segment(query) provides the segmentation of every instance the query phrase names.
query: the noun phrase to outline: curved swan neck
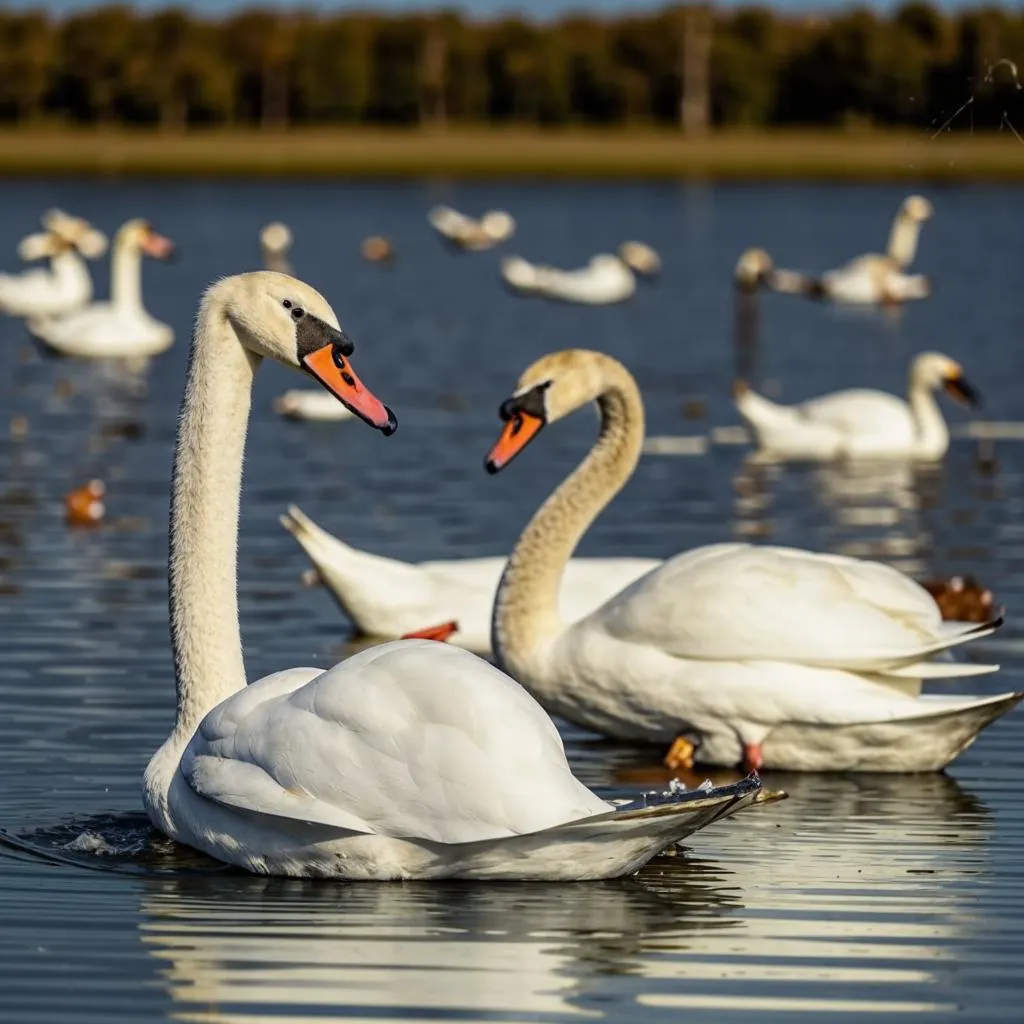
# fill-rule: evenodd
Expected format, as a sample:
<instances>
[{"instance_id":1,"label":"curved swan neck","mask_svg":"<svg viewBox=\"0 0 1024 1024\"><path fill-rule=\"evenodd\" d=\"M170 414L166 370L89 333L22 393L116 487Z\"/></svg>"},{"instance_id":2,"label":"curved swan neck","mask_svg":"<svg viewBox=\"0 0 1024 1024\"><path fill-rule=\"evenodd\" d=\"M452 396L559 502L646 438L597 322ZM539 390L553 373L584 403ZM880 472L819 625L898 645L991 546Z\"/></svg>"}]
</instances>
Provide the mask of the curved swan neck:
<instances>
[{"instance_id":1,"label":"curved swan neck","mask_svg":"<svg viewBox=\"0 0 1024 1024\"><path fill-rule=\"evenodd\" d=\"M916 255L920 230L920 222L901 212L896 217L891 228L887 249L887 255L902 269L909 267Z\"/></svg>"},{"instance_id":2,"label":"curved swan neck","mask_svg":"<svg viewBox=\"0 0 1024 1024\"><path fill-rule=\"evenodd\" d=\"M206 299L200 309L189 362L186 387L180 413L172 492L169 564L171 634L177 689L177 716L175 732L181 742L187 741L205 713L246 684L237 606L237 536L243 460L253 377L260 360L241 344L222 307Z\"/></svg>"},{"instance_id":3,"label":"curved swan neck","mask_svg":"<svg viewBox=\"0 0 1024 1024\"><path fill-rule=\"evenodd\" d=\"M50 261L50 270L55 280L70 283L78 283L84 278L88 278L89 274L83 259L72 249L68 249L54 255Z\"/></svg>"},{"instance_id":4,"label":"curved swan neck","mask_svg":"<svg viewBox=\"0 0 1024 1024\"><path fill-rule=\"evenodd\" d=\"M915 378L912 370L908 398L916 428L918 450L924 455L942 454L946 451L949 441L948 429L931 387Z\"/></svg>"},{"instance_id":5,"label":"curved swan neck","mask_svg":"<svg viewBox=\"0 0 1024 1024\"><path fill-rule=\"evenodd\" d=\"M141 284L141 252L137 245L125 238L117 238L114 245L111 274L111 300L113 305L121 309L142 310Z\"/></svg>"},{"instance_id":6,"label":"curved swan neck","mask_svg":"<svg viewBox=\"0 0 1024 1024\"><path fill-rule=\"evenodd\" d=\"M518 675L516 668L532 651L564 630L558 607L561 578L577 544L594 519L624 486L639 460L645 431L643 405L636 383L626 369L610 358L594 355L600 367L600 389L596 396L601 416L600 435L586 458L543 504L522 533L510 557L496 594L492 623L492 641L497 660Z\"/></svg>"}]
</instances>

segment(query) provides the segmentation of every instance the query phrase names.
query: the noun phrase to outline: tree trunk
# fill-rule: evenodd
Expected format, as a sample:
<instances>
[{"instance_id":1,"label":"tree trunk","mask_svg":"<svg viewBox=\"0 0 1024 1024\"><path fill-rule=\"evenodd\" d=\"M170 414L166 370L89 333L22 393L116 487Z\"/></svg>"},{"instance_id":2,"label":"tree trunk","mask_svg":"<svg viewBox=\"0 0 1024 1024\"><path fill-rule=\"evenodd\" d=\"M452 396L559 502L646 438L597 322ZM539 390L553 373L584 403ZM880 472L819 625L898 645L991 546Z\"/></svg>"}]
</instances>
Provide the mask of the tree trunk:
<instances>
[{"instance_id":1,"label":"tree trunk","mask_svg":"<svg viewBox=\"0 0 1024 1024\"><path fill-rule=\"evenodd\" d=\"M445 125L447 119L446 98L447 58L447 43L442 31L432 27L428 32L424 44L421 68L421 88L420 121L440 127Z\"/></svg>"},{"instance_id":2,"label":"tree trunk","mask_svg":"<svg viewBox=\"0 0 1024 1024\"><path fill-rule=\"evenodd\" d=\"M683 15L680 54L680 73L681 87L680 110L680 124L684 134L695 135L706 133L710 124L710 62L713 28L713 18L711 7L687 7Z\"/></svg>"}]
</instances>

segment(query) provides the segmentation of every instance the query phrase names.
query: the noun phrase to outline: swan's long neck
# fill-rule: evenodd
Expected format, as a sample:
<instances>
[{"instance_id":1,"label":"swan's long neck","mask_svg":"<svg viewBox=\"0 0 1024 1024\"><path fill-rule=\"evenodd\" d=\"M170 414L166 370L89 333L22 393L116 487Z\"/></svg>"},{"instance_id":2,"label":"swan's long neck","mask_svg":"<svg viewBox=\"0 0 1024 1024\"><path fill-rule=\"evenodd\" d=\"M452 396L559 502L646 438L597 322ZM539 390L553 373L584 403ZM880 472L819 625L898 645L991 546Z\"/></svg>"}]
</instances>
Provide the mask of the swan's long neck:
<instances>
[{"instance_id":1,"label":"swan's long neck","mask_svg":"<svg viewBox=\"0 0 1024 1024\"><path fill-rule=\"evenodd\" d=\"M66 249L53 256L50 261L50 268L55 280L65 284L79 284L84 278L89 279L88 269L80 255L74 249Z\"/></svg>"},{"instance_id":2,"label":"swan's long neck","mask_svg":"<svg viewBox=\"0 0 1024 1024\"><path fill-rule=\"evenodd\" d=\"M920 222L901 212L895 218L891 228L887 249L887 255L903 269L909 267L916 255L920 230Z\"/></svg>"},{"instance_id":3,"label":"swan's long neck","mask_svg":"<svg viewBox=\"0 0 1024 1024\"><path fill-rule=\"evenodd\" d=\"M236 552L243 458L253 375L260 359L243 347L222 310L204 303L197 322L180 416L172 491L169 568L171 633L177 688L176 739L186 742L204 715L214 706L246 685L237 606Z\"/></svg>"},{"instance_id":4,"label":"swan's long neck","mask_svg":"<svg viewBox=\"0 0 1024 1024\"><path fill-rule=\"evenodd\" d=\"M493 647L500 664L534 688L544 685L528 667L541 648L565 629L558 610L560 584L567 563L587 528L630 478L639 458L644 436L644 411L638 388L630 375L616 362L601 359L603 389L597 397L601 418L600 435L587 457L544 503L525 528L511 555L497 591L492 620Z\"/></svg>"},{"instance_id":5,"label":"swan's long neck","mask_svg":"<svg viewBox=\"0 0 1024 1024\"><path fill-rule=\"evenodd\" d=\"M125 239L118 238L115 242L112 258L111 285L111 301L116 308L128 310L139 310L143 308L141 290L141 252L137 245Z\"/></svg>"},{"instance_id":6,"label":"swan's long neck","mask_svg":"<svg viewBox=\"0 0 1024 1024\"><path fill-rule=\"evenodd\" d=\"M924 454L940 453L944 452L949 442L948 429L931 387L916 379L912 373L908 398L916 428L918 449Z\"/></svg>"}]
</instances>

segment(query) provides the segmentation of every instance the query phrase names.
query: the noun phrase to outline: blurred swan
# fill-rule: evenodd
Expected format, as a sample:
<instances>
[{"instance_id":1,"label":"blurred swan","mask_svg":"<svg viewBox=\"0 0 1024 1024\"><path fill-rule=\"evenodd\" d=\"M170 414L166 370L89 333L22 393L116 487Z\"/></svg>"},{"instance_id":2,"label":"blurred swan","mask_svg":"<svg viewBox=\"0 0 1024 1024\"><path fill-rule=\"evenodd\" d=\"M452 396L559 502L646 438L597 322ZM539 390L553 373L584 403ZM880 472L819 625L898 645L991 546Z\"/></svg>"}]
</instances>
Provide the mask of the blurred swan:
<instances>
[{"instance_id":1,"label":"blurred swan","mask_svg":"<svg viewBox=\"0 0 1024 1024\"><path fill-rule=\"evenodd\" d=\"M971 743L984 726L1014 706L1024 694L1006 693L993 697L921 694L923 679L971 676L995 671L997 666L931 661L935 654L993 632L999 621L980 626L945 625L928 592L898 571L881 564L784 548L728 543L701 547L666 561L579 622L568 626L558 615L557 590L567 562L587 527L632 476L644 436L644 407L634 379L616 359L583 349L546 356L529 367L500 411L507 424L487 460L488 472L499 472L549 424L591 402L599 403L601 431L589 455L534 515L517 542L494 599L493 635L496 659L554 714L615 739L666 743L677 737L670 755L685 764L696 746L704 763L812 771L921 771L941 769Z\"/></svg>"},{"instance_id":2,"label":"blurred swan","mask_svg":"<svg viewBox=\"0 0 1024 1024\"><path fill-rule=\"evenodd\" d=\"M263 227L260 233L261 255L264 269L292 275L291 265L288 255L291 249L293 240L291 232L288 226L281 222L273 222Z\"/></svg>"},{"instance_id":3,"label":"blurred swan","mask_svg":"<svg viewBox=\"0 0 1024 1024\"><path fill-rule=\"evenodd\" d=\"M505 258L501 263L501 274L506 284L516 292L536 295L568 302L596 305L618 303L628 300L636 292L636 273L653 277L660 269L660 261L654 250L642 243L628 241L620 246L618 255L606 254L595 255L584 268L569 271L530 262L515 256Z\"/></svg>"},{"instance_id":4,"label":"blurred swan","mask_svg":"<svg viewBox=\"0 0 1024 1024\"><path fill-rule=\"evenodd\" d=\"M571 773L557 729L532 698L511 679L467 651L426 640L396 641L359 653L329 670L293 667L247 685L238 621L236 555L243 456L255 370L266 356L315 376L366 423L388 436L397 426L394 416L357 378L349 360L353 347L322 295L292 277L264 271L223 279L210 287L200 303L179 422L172 494L169 569L171 628L177 695L176 725L144 773L144 802L151 821L166 835L230 864L261 874L382 880L416 878L595 879L629 874L696 829L764 798L756 777L722 789L692 791L616 808L589 791Z\"/></svg>"},{"instance_id":5,"label":"blurred swan","mask_svg":"<svg viewBox=\"0 0 1024 1024\"><path fill-rule=\"evenodd\" d=\"M340 403L327 391L314 391L310 389L289 389L273 400L273 411L288 419L324 422L333 422L351 420L355 418L353 413Z\"/></svg>"},{"instance_id":6,"label":"blurred swan","mask_svg":"<svg viewBox=\"0 0 1024 1024\"><path fill-rule=\"evenodd\" d=\"M489 249L511 237L515 230L515 221L507 212L499 210L488 211L478 221L446 206L437 206L428 211L428 220L437 232L447 241L463 249L477 251Z\"/></svg>"},{"instance_id":7,"label":"blurred swan","mask_svg":"<svg viewBox=\"0 0 1024 1024\"><path fill-rule=\"evenodd\" d=\"M174 336L172 328L152 318L144 309L141 291L141 256L145 254L159 260L169 260L174 254L174 245L170 240L156 233L147 221L133 218L121 226L114 239L111 278L111 299L107 302L97 302L60 317L41 317L28 320L29 331L44 345L64 355L88 358L145 358L157 355L171 346Z\"/></svg>"},{"instance_id":8,"label":"blurred swan","mask_svg":"<svg viewBox=\"0 0 1024 1024\"><path fill-rule=\"evenodd\" d=\"M323 581L362 634L391 640L451 620L458 625L451 642L481 655L491 654L491 612L495 593L507 560L503 556L410 563L376 555L351 547L327 532L293 505L280 520L300 544ZM638 558L576 558L569 563L560 591L560 612L571 623L583 617L640 576L661 564L659 560Z\"/></svg>"},{"instance_id":9,"label":"blurred swan","mask_svg":"<svg viewBox=\"0 0 1024 1024\"><path fill-rule=\"evenodd\" d=\"M949 431L932 392L941 387L957 400L972 406L980 404L980 394L966 381L960 364L937 352L920 353L911 364L907 401L881 391L851 388L792 406L779 405L760 395L739 380L734 388L736 408L755 436L760 451L770 457L797 459L871 458L890 457L935 460L943 458L949 446Z\"/></svg>"},{"instance_id":10,"label":"blurred swan","mask_svg":"<svg viewBox=\"0 0 1024 1024\"><path fill-rule=\"evenodd\" d=\"M107 246L106 236L81 218L73 217L59 210L52 210L43 215L44 232L32 234L23 239L18 248L19 257L26 262L49 259L48 269L34 268L18 274L0 275L0 312L20 317L61 315L85 305L92 297L92 279L83 258L94 259L103 255Z\"/></svg>"}]
</instances>

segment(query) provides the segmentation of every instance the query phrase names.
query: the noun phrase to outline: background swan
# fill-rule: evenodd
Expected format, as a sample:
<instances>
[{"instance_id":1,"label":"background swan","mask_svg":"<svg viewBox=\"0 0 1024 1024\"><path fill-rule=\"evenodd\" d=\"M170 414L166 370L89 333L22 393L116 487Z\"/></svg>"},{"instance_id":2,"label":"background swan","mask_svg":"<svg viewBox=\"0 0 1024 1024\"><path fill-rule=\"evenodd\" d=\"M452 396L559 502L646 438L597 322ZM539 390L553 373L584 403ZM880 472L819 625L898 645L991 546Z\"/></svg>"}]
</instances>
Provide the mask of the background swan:
<instances>
[{"instance_id":1,"label":"background swan","mask_svg":"<svg viewBox=\"0 0 1024 1024\"><path fill-rule=\"evenodd\" d=\"M495 593L507 560L504 556L408 563L355 549L328 533L293 505L280 521L293 534L346 614L365 636L395 639L442 622L454 621L458 627L450 642L479 654L491 653L491 615ZM561 583L559 610L565 621L573 622L585 616L637 578L660 564L660 560L635 558L571 559Z\"/></svg>"},{"instance_id":2,"label":"background swan","mask_svg":"<svg viewBox=\"0 0 1024 1024\"><path fill-rule=\"evenodd\" d=\"M92 279L83 258L94 259L103 255L107 246L107 237L84 220L57 210L50 210L42 217L46 231L29 235L19 244L18 255L25 262L49 259L48 269L34 268L18 274L0 275L0 312L21 317L60 315L85 305L92 298Z\"/></svg>"},{"instance_id":3,"label":"background swan","mask_svg":"<svg viewBox=\"0 0 1024 1024\"><path fill-rule=\"evenodd\" d=\"M660 850L700 827L759 798L757 780L705 793L698 791L648 806L616 810L572 777L555 725L518 684L470 653L429 641L398 641L372 648L327 671L313 668L286 669L246 686L237 608L236 553L243 453L254 373L265 356L308 371L371 425L388 435L397 427L392 413L361 384L348 361L353 347L326 301L309 286L281 274L258 272L222 280L208 290L200 305L179 425L171 508L170 602L177 699L176 725L145 771L144 800L150 819L166 834L220 859L258 873L372 879L453 877L566 879L608 877L632 872Z\"/></svg>"},{"instance_id":4,"label":"background swan","mask_svg":"<svg viewBox=\"0 0 1024 1024\"><path fill-rule=\"evenodd\" d=\"M262 228L259 236L262 262L264 269L291 275L292 271L289 255L293 242L292 234L288 226L281 222L272 222Z\"/></svg>"},{"instance_id":5,"label":"background swan","mask_svg":"<svg viewBox=\"0 0 1024 1024\"><path fill-rule=\"evenodd\" d=\"M478 251L489 249L511 237L515 230L515 221L507 212L500 210L487 211L478 221L447 206L435 206L428 213L428 220L434 229L448 242L463 249Z\"/></svg>"},{"instance_id":6,"label":"background swan","mask_svg":"<svg viewBox=\"0 0 1024 1024\"><path fill-rule=\"evenodd\" d=\"M329 393L310 389L290 389L273 399L273 410L278 414L288 419L324 422L333 422L350 420L356 417Z\"/></svg>"},{"instance_id":7,"label":"background swan","mask_svg":"<svg viewBox=\"0 0 1024 1024\"><path fill-rule=\"evenodd\" d=\"M978 392L966 380L960 365L945 355L928 351L917 356L910 366L907 401L881 391L865 389L844 390L793 406L778 405L739 382L734 389L736 407L754 435L761 452L770 457L800 459L869 458L892 457L934 460L943 458L950 444L947 426L933 394L940 386L958 401L971 405L980 404Z\"/></svg>"},{"instance_id":8,"label":"background swan","mask_svg":"<svg viewBox=\"0 0 1024 1024\"><path fill-rule=\"evenodd\" d=\"M636 273L653 277L660 269L660 261L654 250L642 243L626 242L620 246L618 255L596 254L585 267L568 271L540 264L534 264L516 256L503 258L500 268L503 279L512 290L522 294L538 295L567 302L597 305L617 303L628 300L636 292Z\"/></svg>"},{"instance_id":9,"label":"background swan","mask_svg":"<svg viewBox=\"0 0 1024 1024\"><path fill-rule=\"evenodd\" d=\"M156 320L148 314L143 305L141 290L141 256L145 254L160 260L169 260L174 254L174 245L170 240L156 233L146 220L134 219L124 223L115 236L111 272L111 297L109 302L98 302L60 317L35 318L28 321L29 330L43 344L65 355L89 358L146 358L164 352L173 342L174 335L171 327Z\"/></svg>"},{"instance_id":10,"label":"background swan","mask_svg":"<svg viewBox=\"0 0 1024 1024\"><path fill-rule=\"evenodd\" d=\"M734 543L705 546L668 560L577 624L566 625L557 611L558 584L568 560L586 528L633 474L644 438L644 409L635 381L619 362L597 353L574 349L543 358L528 368L500 412L507 425L488 459L489 472L498 472L550 423L594 400L601 410L601 433L589 455L534 515L511 555L495 600L493 631L496 658L553 713L614 738L667 742L684 731L696 734L704 762L802 770L922 771L941 768L973 741L980 729L1019 701L1021 693L982 698L921 695L922 679L972 675L996 670L994 666L933 663L931 655L992 631L997 622L984 627L944 624L934 601L923 588L888 566L836 556Z\"/></svg>"}]
</instances>

